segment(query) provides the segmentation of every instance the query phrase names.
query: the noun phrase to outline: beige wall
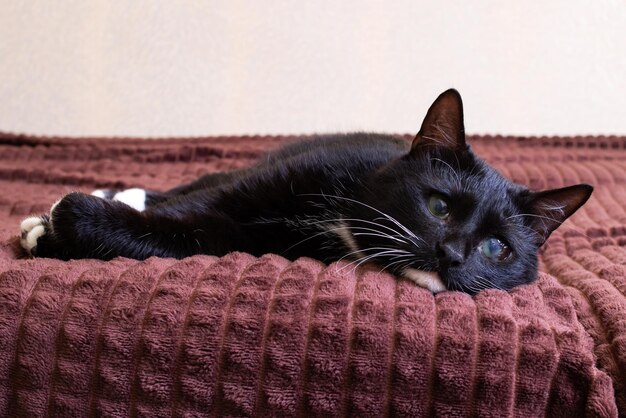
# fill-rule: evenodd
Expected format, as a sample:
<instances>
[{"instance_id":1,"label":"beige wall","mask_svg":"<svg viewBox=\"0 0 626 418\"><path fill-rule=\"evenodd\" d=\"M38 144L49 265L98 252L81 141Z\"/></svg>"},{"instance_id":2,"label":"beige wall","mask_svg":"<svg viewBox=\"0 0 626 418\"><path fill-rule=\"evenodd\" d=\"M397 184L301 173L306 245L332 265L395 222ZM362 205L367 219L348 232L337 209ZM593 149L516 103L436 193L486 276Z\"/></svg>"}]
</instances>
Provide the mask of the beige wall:
<instances>
[{"instance_id":1,"label":"beige wall","mask_svg":"<svg viewBox=\"0 0 626 418\"><path fill-rule=\"evenodd\" d=\"M465 98L467 131L475 133L548 134L626 133L626 3L620 0L608 1L567 0L514 2L497 0L455 1L264 1L149 1L65 0L34 2L4 0L0 9L0 130L21 131L43 134L144 135L188 135L368 130L399 132L415 132L427 107L439 92L453 85Z\"/></svg>"}]
</instances>

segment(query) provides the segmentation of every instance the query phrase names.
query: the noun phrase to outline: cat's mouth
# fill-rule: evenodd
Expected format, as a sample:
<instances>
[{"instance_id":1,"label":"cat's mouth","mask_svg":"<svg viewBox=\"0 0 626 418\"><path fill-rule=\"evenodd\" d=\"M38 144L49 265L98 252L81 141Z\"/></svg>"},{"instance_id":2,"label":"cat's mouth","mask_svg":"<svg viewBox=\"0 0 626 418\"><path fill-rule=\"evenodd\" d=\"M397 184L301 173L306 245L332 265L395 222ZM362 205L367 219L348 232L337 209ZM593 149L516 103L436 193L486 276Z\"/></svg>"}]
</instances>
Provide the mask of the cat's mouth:
<instances>
[{"instance_id":1,"label":"cat's mouth","mask_svg":"<svg viewBox=\"0 0 626 418\"><path fill-rule=\"evenodd\" d=\"M421 287L425 288L429 290L433 293L438 293L447 290L445 283L437 272L420 270L412 268L406 268L403 273L403 276L411 280Z\"/></svg>"}]
</instances>

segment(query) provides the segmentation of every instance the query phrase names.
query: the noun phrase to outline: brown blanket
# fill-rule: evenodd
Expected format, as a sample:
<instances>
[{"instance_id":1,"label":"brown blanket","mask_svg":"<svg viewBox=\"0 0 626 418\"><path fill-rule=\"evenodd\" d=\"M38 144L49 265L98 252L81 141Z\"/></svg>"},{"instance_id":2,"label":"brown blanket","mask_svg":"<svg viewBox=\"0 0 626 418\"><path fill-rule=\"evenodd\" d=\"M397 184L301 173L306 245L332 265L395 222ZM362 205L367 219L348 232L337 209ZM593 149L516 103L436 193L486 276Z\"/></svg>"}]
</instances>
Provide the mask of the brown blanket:
<instances>
[{"instance_id":1,"label":"brown blanket","mask_svg":"<svg viewBox=\"0 0 626 418\"><path fill-rule=\"evenodd\" d=\"M309 258L290 263L276 254L257 258L237 252L224 257L197 256L182 260L165 259L61 262L47 259L25 260L17 239L19 221L28 214L44 212L64 192L114 186L164 189L212 171L245 166L261 152L295 138L255 137L162 140L38 138L0 134L0 417L71 416L360 416L609 416L626 415L626 138L470 138L475 150L511 178L534 188L554 187L581 182L591 183L597 188L588 204L554 234L542 252L540 280L507 293L487 290L473 298L457 292L431 293L371 268L354 269L345 263L326 266Z\"/></svg>"}]
</instances>

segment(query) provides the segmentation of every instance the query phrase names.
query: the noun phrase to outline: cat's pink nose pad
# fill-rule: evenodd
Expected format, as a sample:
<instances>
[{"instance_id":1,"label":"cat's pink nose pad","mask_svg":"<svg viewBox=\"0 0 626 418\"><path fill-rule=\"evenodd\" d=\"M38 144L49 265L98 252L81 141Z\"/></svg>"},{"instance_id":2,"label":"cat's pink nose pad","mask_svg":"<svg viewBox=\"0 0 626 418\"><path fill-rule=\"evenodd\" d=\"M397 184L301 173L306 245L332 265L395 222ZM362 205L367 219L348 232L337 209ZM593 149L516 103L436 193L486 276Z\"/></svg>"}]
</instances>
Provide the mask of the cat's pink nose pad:
<instances>
[{"instance_id":1,"label":"cat's pink nose pad","mask_svg":"<svg viewBox=\"0 0 626 418\"><path fill-rule=\"evenodd\" d=\"M450 267L456 267L460 265L465 261L464 248L463 243L454 241L445 241L442 243L438 243L436 249L436 254L440 261L446 264Z\"/></svg>"}]
</instances>

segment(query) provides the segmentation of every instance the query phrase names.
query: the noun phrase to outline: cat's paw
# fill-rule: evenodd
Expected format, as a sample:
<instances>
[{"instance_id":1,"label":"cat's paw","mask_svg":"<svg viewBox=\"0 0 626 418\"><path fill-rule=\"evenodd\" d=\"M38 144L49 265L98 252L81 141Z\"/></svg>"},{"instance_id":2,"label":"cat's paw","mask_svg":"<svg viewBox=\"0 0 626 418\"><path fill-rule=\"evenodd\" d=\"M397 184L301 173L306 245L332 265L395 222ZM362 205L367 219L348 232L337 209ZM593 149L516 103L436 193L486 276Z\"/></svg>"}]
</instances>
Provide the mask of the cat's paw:
<instances>
[{"instance_id":1,"label":"cat's paw","mask_svg":"<svg viewBox=\"0 0 626 418\"><path fill-rule=\"evenodd\" d=\"M52 205L48 215L28 217L21 222L20 229L20 244L30 256L66 259L72 258L83 250L84 242L81 238L81 232L85 225L85 220L90 220L97 214L103 203L100 199L77 192L72 192L64 196Z\"/></svg>"},{"instance_id":2,"label":"cat's paw","mask_svg":"<svg viewBox=\"0 0 626 418\"><path fill-rule=\"evenodd\" d=\"M90 195L109 200L119 201L139 211L144 211L146 207L146 199L147 195L145 189L135 188L130 188L132 189L121 190L101 189L93 191Z\"/></svg>"},{"instance_id":3,"label":"cat's paw","mask_svg":"<svg viewBox=\"0 0 626 418\"><path fill-rule=\"evenodd\" d=\"M45 242L45 247L49 247L52 241L51 236L53 233L53 215L58 205L64 199L59 199L51 206L49 215L35 216L24 219L20 225L20 243L30 256L45 256L41 250L41 244Z\"/></svg>"},{"instance_id":4,"label":"cat's paw","mask_svg":"<svg viewBox=\"0 0 626 418\"><path fill-rule=\"evenodd\" d=\"M447 287L444 282L441 278L438 273L434 272L418 270L413 268L408 268L403 271L403 276L411 280L419 286L429 290L433 293L437 293L442 292L447 290Z\"/></svg>"},{"instance_id":5,"label":"cat's paw","mask_svg":"<svg viewBox=\"0 0 626 418\"><path fill-rule=\"evenodd\" d=\"M37 248L39 240L42 239L51 232L51 225L50 218L47 214L39 217L30 217L23 220L20 226L20 243L30 256L37 256Z\"/></svg>"}]
</instances>

